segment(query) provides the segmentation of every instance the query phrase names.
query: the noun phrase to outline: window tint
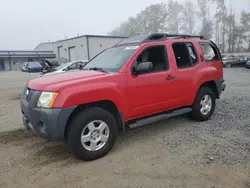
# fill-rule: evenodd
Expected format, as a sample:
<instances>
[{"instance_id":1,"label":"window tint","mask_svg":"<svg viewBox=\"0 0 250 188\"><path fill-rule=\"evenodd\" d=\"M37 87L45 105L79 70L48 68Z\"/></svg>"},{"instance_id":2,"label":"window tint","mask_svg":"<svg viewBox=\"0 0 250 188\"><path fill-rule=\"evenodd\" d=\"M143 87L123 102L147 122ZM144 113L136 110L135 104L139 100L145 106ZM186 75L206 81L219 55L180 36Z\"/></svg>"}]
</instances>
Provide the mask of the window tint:
<instances>
[{"instance_id":1,"label":"window tint","mask_svg":"<svg viewBox=\"0 0 250 188\"><path fill-rule=\"evenodd\" d=\"M191 67L196 64L198 63L198 59L193 46L191 43L176 43L174 44L173 45L173 50L174 52L177 65L177 66L179 69Z\"/></svg>"},{"instance_id":2,"label":"window tint","mask_svg":"<svg viewBox=\"0 0 250 188\"><path fill-rule=\"evenodd\" d=\"M168 68L167 57L166 50L165 46L153 46L146 49L138 56L136 60L133 64L134 68L135 67L139 64L145 62L151 62L153 65L153 70L150 72L158 72L169 69Z\"/></svg>"},{"instance_id":3,"label":"window tint","mask_svg":"<svg viewBox=\"0 0 250 188\"><path fill-rule=\"evenodd\" d=\"M210 45L212 44L200 44L202 50L204 55L204 57L206 60L207 61L215 61L219 60L218 54L217 53L214 47L212 46Z\"/></svg>"}]
</instances>

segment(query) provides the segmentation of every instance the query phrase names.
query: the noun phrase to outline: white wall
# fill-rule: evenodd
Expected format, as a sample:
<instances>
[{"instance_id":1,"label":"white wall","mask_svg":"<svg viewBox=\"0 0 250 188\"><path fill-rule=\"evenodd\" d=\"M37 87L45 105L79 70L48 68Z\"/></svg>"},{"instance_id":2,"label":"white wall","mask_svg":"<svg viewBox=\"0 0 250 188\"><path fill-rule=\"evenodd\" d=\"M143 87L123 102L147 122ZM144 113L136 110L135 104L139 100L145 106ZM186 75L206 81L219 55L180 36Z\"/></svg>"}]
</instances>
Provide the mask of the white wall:
<instances>
[{"instance_id":1,"label":"white wall","mask_svg":"<svg viewBox=\"0 0 250 188\"><path fill-rule=\"evenodd\" d=\"M38 51L53 51L54 53L54 48L53 43L42 43L40 44L33 50Z\"/></svg>"},{"instance_id":2,"label":"white wall","mask_svg":"<svg viewBox=\"0 0 250 188\"><path fill-rule=\"evenodd\" d=\"M4 66L5 70L10 70L9 62L9 58L3 58L4 60Z\"/></svg>"},{"instance_id":3,"label":"white wall","mask_svg":"<svg viewBox=\"0 0 250 188\"><path fill-rule=\"evenodd\" d=\"M71 47L75 47L76 53L76 58L79 60L85 60L88 58L87 53L87 47L86 38L84 37L80 37L78 38L61 41L50 43L41 44L34 50L52 50L56 55L56 57L60 57L58 55L58 47L62 47L60 50L60 56L69 60L69 48Z\"/></svg>"},{"instance_id":4,"label":"white wall","mask_svg":"<svg viewBox=\"0 0 250 188\"><path fill-rule=\"evenodd\" d=\"M61 48L60 49L60 56L69 60L69 48L71 47L75 47L76 57L77 60L88 60L87 42L87 38L85 37L78 37L74 38L50 43L43 43L38 46L35 50L37 51L41 50L52 51L56 54L56 57L58 57L58 47L63 47ZM114 38L106 37L108 38L102 37L88 37L89 47L89 60L100 52L114 45L123 39L121 38Z\"/></svg>"},{"instance_id":5,"label":"white wall","mask_svg":"<svg viewBox=\"0 0 250 188\"><path fill-rule=\"evenodd\" d=\"M89 53L90 59L102 51L116 44L123 39L119 38L104 38L94 37L90 37L89 40Z\"/></svg>"}]
</instances>

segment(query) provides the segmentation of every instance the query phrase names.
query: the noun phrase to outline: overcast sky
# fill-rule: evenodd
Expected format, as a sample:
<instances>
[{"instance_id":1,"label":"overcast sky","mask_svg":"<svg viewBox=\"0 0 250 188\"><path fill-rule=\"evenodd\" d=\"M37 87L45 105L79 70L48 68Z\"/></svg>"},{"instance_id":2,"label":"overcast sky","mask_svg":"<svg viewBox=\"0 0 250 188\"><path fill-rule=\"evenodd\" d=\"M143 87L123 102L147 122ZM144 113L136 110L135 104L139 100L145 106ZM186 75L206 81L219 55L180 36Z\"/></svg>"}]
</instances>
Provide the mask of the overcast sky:
<instances>
[{"instance_id":1,"label":"overcast sky","mask_svg":"<svg viewBox=\"0 0 250 188\"><path fill-rule=\"evenodd\" d=\"M167 0L89 0L0 0L0 22L1 26L0 37L0 50L33 50L39 43L63 39L67 36L68 38L76 36L78 34L82 35L87 34L106 34L130 16L134 16L147 6L154 3L167 2ZM250 11L250 0L231 0L236 7L236 11L243 9Z\"/></svg>"}]
</instances>

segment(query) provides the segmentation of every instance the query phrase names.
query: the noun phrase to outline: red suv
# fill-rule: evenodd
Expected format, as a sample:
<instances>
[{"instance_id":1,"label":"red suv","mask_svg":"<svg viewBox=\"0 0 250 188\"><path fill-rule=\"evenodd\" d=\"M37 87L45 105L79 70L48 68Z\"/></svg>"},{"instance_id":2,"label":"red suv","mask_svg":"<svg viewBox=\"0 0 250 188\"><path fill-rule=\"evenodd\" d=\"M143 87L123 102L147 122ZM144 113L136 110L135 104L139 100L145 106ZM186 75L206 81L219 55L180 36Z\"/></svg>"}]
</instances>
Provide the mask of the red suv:
<instances>
[{"instance_id":1,"label":"red suv","mask_svg":"<svg viewBox=\"0 0 250 188\"><path fill-rule=\"evenodd\" d=\"M25 127L32 130L38 135L50 140L66 140L75 156L84 160L94 160L107 154L111 149L116 139L118 131L124 131L129 127L133 127L155 122L167 117L172 113L183 108L192 108L192 118L199 121L207 121L214 112L216 101L226 86L223 77L223 66L220 52L214 43L200 36L178 35L157 34L143 35L125 39L114 46L102 52L92 59L83 69L34 79L29 81L21 96L21 108Z\"/></svg>"}]
</instances>

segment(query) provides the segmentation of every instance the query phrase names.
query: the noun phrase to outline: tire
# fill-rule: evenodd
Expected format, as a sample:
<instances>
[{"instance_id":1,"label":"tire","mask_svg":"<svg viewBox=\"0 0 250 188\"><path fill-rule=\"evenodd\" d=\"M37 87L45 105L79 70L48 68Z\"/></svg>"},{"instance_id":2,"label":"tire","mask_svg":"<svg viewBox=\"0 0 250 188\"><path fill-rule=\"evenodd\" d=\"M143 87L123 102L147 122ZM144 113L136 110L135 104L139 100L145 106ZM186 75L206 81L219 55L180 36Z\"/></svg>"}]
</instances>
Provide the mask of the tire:
<instances>
[{"instance_id":1,"label":"tire","mask_svg":"<svg viewBox=\"0 0 250 188\"><path fill-rule=\"evenodd\" d=\"M69 125L67 136L67 142L71 150L76 157L82 160L89 161L97 159L102 157L106 155L112 148L115 142L117 135L117 125L115 119L111 113L104 109L97 107L93 107L84 109L74 116ZM94 132L96 128L92 128L91 132L89 128L93 121L96 123L98 121L104 122L104 125L109 127L102 131L102 132L101 135L106 137L106 142L100 149L91 151L92 146L91 144L94 138ZM87 142L82 144L81 138L82 136L89 137L92 133L92 141ZM101 146L103 144L101 140L97 142L95 142ZM97 124L97 130L100 125ZM96 140L101 139L99 136ZM104 130L104 133L107 135L102 135ZM99 135L100 133L101 131L99 131Z\"/></svg>"},{"instance_id":2,"label":"tire","mask_svg":"<svg viewBox=\"0 0 250 188\"><path fill-rule=\"evenodd\" d=\"M212 115L214 111L216 104L216 96L213 90L209 87L201 87L197 94L194 102L192 106L192 115L193 119L197 120L198 121L207 121ZM203 109L207 109L203 111L202 113L202 109L201 101L207 98L205 97L208 96L210 97L211 101L211 107L209 111L209 108L203 108ZM210 103L205 103L209 106Z\"/></svg>"},{"instance_id":3,"label":"tire","mask_svg":"<svg viewBox=\"0 0 250 188\"><path fill-rule=\"evenodd\" d=\"M231 68L233 66L229 63L228 63L224 66L227 68Z\"/></svg>"}]
</instances>

